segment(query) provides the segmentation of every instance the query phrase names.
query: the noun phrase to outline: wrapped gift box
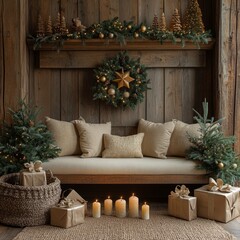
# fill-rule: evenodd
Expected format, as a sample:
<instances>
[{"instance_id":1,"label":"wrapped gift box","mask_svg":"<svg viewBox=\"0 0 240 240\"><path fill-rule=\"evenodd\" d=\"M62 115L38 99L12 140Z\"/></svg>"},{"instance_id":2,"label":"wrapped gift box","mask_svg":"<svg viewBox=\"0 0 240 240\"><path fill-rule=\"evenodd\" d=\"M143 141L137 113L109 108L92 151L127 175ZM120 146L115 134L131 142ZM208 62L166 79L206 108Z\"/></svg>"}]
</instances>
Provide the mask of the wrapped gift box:
<instances>
[{"instance_id":1,"label":"wrapped gift box","mask_svg":"<svg viewBox=\"0 0 240 240\"><path fill-rule=\"evenodd\" d=\"M187 220L189 221L197 218L197 201L196 197L186 196L188 197L177 197L170 195L168 197L168 214L175 217Z\"/></svg>"},{"instance_id":2,"label":"wrapped gift box","mask_svg":"<svg viewBox=\"0 0 240 240\"><path fill-rule=\"evenodd\" d=\"M65 228L67 228L75 226L84 222L85 214L85 207L84 205L77 202L78 203L74 203L71 207L55 207L51 208L50 212L51 214L51 225L60 227Z\"/></svg>"},{"instance_id":3,"label":"wrapped gift box","mask_svg":"<svg viewBox=\"0 0 240 240\"><path fill-rule=\"evenodd\" d=\"M63 193L64 196L63 196L66 200L70 200L70 199L74 201L77 201L85 206L85 215L87 215L87 201L82 198L76 191L72 189L69 189L64 192Z\"/></svg>"},{"instance_id":4,"label":"wrapped gift box","mask_svg":"<svg viewBox=\"0 0 240 240\"><path fill-rule=\"evenodd\" d=\"M200 218L201 217L226 223L235 218L239 216L240 212L240 200L239 196L240 188L235 187L231 187L231 192L221 192L219 191L215 192L209 191L207 190L208 186L209 185L207 185L200 188L194 190L194 196L197 197L197 214Z\"/></svg>"},{"instance_id":5,"label":"wrapped gift box","mask_svg":"<svg viewBox=\"0 0 240 240\"><path fill-rule=\"evenodd\" d=\"M37 172L30 172L26 170L20 172L20 185L27 186L38 186L47 185L46 174L46 172L42 170L43 171Z\"/></svg>"}]
</instances>

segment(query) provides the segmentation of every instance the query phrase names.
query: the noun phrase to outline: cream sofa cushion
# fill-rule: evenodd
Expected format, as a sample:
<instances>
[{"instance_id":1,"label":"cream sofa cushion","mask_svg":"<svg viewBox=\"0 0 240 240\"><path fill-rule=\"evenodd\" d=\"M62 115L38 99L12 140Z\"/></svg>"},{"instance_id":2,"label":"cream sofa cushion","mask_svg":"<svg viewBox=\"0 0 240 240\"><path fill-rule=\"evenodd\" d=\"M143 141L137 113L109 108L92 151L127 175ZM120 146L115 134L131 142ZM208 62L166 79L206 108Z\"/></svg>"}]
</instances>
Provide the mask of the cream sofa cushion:
<instances>
[{"instance_id":1,"label":"cream sofa cushion","mask_svg":"<svg viewBox=\"0 0 240 240\"><path fill-rule=\"evenodd\" d=\"M188 124L183 122L179 120L174 120L175 124L175 127L171 137L170 144L167 155L170 156L174 156L185 157L186 155L186 151L190 148L191 144L189 140L189 135L195 137L199 137L200 135L200 130L199 132L200 127L199 124Z\"/></svg>"},{"instance_id":2,"label":"cream sofa cushion","mask_svg":"<svg viewBox=\"0 0 240 240\"><path fill-rule=\"evenodd\" d=\"M111 134L111 122L110 122L103 124L93 124L87 123L84 121L79 120L75 120L74 123L75 123L79 133L80 141L80 148L82 152L81 158L82 157L94 157L101 156L103 148L103 134Z\"/></svg>"},{"instance_id":3,"label":"cream sofa cushion","mask_svg":"<svg viewBox=\"0 0 240 240\"><path fill-rule=\"evenodd\" d=\"M143 140L144 134L145 133L139 133L139 134L128 136L118 136L106 134L104 134L104 143L105 149L102 154L102 157L109 158L131 158L129 157L138 158L143 158L141 146Z\"/></svg>"},{"instance_id":4,"label":"cream sofa cushion","mask_svg":"<svg viewBox=\"0 0 240 240\"><path fill-rule=\"evenodd\" d=\"M79 142L78 132L76 128L72 122L69 122L57 120L47 117L46 116L45 121L45 122L49 131L53 134L53 137L57 146L61 148L61 153L60 151L59 156L74 155L81 154L81 152Z\"/></svg>"},{"instance_id":5,"label":"cream sofa cushion","mask_svg":"<svg viewBox=\"0 0 240 240\"><path fill-rule=\"evenodd\" d=\"M149 156L159 158L166 158L166 156L168 149L170 141L170 138L174 128L174 123L172 122L168 122L163 124L161 123L155 123L142 119L140 119L138 126L138 133L144 133L144 136L142 146L142 152L144 156Z\"/></svg>"}]
</instances>

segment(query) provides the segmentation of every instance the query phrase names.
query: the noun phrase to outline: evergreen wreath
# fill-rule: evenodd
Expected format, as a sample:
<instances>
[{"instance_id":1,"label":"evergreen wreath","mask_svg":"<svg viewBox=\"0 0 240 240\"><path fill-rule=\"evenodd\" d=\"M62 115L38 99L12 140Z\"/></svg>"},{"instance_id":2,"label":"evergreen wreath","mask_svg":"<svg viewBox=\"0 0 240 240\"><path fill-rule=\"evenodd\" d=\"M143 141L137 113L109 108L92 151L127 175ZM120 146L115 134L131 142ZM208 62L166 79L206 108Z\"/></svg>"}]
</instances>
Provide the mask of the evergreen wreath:
<instances>
[{"instance_id":1,"label":"evergreen wreath","mask_svg":"<svg viewBox=\"0 0 240 240\"><path fill-rule=\"evenodd\" d=\"M117 107L130 108L134 110L137 104L141 103L144 98L144 93L149 89L148 85L151 81L147 77L146 69L144 65L140 64L140 58L136 59L130 58L127 52L119 52L115 57L105 60L102 65L94 69L96 79L96 83L93 89L93 100L101 100L110 105Z\"/></svg>"}]
</instances>

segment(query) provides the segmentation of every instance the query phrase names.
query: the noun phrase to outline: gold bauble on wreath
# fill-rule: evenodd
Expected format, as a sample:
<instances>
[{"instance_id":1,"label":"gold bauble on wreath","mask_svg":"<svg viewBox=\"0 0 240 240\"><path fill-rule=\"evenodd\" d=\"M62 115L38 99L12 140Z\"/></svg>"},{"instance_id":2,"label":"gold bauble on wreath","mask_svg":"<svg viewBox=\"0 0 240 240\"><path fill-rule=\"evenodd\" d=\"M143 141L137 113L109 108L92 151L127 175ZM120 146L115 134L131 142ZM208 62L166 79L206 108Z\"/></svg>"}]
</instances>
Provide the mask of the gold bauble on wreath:
<instances>
[{"instance_id":1,"label":"gold bauble on wreath","mask_svg":"<svg viewBox=\"0 0 240 240\"><path fill-rule=\"evenodd\" d=\"M139 33L135 32L134 35L135 38L138 38L139 37Z\"/></svg>"},{"instance_id":2,"label":"gold bauble on wreath","mask_svg":"<svg viewBox=\"0 0 240 240\"><path fill-rule=\"evenodd\" d=\"M239 166L235 163L232 164L234 165L232 165L234 169L235 169Z\"/></svg>"},{"instance_id":3,"label":"gold bauble on wreath","mask_svg":"<svg viewBox=\"0 0 240 240\"><path fill-rule=\"evenodd\" d=\"M129 24L127 27L130 31L132 29L132 25Z\"/></svg>"},{"instance_id":4,"label":"gold bauble on wreath","mask_svg":"<svg viewBox=\"0 0 240 240\"><path fill-rule=\"evenodd\" d=\"M100 79L101 82L105 82L107 79L105 76L101 76Z\"/></svg>"},{"instance_id":5,"label":"gold bauble on wreath","mask_svg":"<svg viewBox=\"0 0 240 240\"><path fill-rule=\"evenodd\" d=\"M115 95L115 89L111 88L109 89L108 90L108 95L112 96Z\"/></svg>"},{"instance_id":6,"label":"gold bauble on wreath","mask_svg":"<svg viewBox=\"0 0 240 240\"><path fill-rule=\"evenodd\" d=\"M219 164L218 162L218 167L219 169L223 169L224 167L224 165L221 161Z\"/></svg>"},{"instance_id":7,"label":"gold bauble on wreath","mask_svg":"<svg viewBox=\"0 0 240 240\"><path fill-rule=\"evenodd\" d=\"M130 93L126 91L126 92L123 93L123 97L125 98L129 98L130 97Z\"/></svg>"}]
</instances>

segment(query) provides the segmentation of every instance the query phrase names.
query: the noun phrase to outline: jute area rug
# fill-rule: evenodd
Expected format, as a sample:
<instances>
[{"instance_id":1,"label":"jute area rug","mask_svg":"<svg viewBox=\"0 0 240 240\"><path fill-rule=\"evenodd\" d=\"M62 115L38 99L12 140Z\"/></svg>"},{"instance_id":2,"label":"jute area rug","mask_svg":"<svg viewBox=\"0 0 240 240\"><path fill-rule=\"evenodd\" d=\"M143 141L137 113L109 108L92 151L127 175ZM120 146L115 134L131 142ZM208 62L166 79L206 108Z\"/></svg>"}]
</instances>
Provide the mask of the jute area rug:
<instances>
[{"instance_id":1,"label":"jute area rug","mask_svg":"<svg viewBox=\"0 0 240 240\"><path fill-rule=\"evenodd\" d=\"M129 218L117 218L113 216L102 216L98 219L90 217L86 217L84 223L80 225L67 229L55 227L48 225L32 227L27 227L14 238L14 240L67 240L170 240L174 239L181 240L222 240L235 239L233 235L224 230L220 225L213 221L200 218L192 221L187 221L168 216L168 215L157 210L151 211L150 220L135 219Z\"/></svg>"}]
</instances>

